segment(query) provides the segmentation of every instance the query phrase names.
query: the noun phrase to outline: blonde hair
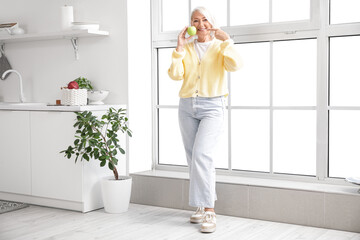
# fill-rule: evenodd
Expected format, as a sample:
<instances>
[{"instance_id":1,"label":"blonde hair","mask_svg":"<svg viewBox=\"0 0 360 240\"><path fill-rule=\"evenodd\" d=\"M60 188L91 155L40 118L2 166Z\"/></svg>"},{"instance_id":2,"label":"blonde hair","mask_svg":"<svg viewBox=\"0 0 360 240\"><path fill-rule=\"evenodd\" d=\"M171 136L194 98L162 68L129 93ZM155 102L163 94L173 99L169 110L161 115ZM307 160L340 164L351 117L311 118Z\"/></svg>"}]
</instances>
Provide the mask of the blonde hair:
<instances>
[{"instance_id":1,"label":"blonde hair","mask_svg":"<svg viewBox=\"0 0 360 240\"><path fill-rule=\"evenodd\" d=\"M213 28L218 28L216 21L216 20L213 14L211 14L209 10L208 10L204 7L196 7L191 13L191 23L193 19L193 14L196 12L198 12L205 16L208 21L209 21Z\"/></svg>"}]
</instances>

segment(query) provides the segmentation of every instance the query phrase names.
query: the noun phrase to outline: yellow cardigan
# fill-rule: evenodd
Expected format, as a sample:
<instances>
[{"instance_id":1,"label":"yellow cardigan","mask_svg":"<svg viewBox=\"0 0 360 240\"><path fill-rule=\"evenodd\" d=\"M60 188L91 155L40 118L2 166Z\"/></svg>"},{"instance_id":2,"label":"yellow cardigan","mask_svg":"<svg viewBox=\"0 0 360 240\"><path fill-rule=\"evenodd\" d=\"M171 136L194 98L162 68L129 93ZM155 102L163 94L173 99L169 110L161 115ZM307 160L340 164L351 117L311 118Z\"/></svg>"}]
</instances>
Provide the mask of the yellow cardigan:
<instances>
[{"instance_id":1,"label":"yellow cardigan","mask_svg":"<svg viewBox=\"0 0 360 240\"><path fill-rule=\"evenodd\" d=\"M186 98L199 96L202 97L228 96L227 80L225 77L225 71L232 72L237 70L243 65L240 57L236 51L232 40L222 41L215 38L213 42L208 48L200 62L194 47L194 43L193 42L186 44L182 52L177 52L175 48L172 54L172 63L168 71L170 78L174 80L184 80L179 95L182 98Z\"/></svg>"}]
</instances>

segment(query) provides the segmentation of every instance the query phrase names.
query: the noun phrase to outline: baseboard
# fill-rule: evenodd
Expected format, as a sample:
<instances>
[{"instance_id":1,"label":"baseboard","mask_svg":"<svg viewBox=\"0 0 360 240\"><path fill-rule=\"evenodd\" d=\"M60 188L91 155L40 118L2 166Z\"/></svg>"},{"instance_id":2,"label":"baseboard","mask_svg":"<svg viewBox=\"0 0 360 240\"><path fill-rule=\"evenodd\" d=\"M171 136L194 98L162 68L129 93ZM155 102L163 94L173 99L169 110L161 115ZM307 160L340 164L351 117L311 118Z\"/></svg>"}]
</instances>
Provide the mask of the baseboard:
<instances>
[{"instance_id":1,"label":"baseboard","mask_svg":"<svg viewBox=\"0 0 360 240\"><path fill-rule=\"evenodd\" d=\"M17 194L12 193L0 192L0 199L8 201L23 202L34 205L44 206L70 210L84 212L88 212L84 209L84 205L82 202L78 202L63 200L39 197L27 195Z\"/></svg>"}]
</instances>

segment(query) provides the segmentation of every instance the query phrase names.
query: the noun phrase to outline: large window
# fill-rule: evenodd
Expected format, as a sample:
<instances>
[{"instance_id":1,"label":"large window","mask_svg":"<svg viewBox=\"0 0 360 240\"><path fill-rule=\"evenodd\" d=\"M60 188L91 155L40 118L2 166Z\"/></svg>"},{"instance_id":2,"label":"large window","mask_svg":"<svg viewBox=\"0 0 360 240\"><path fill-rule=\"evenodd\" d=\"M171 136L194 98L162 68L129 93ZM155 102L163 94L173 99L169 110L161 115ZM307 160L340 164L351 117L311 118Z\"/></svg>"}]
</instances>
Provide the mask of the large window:
<instances>
[{"instance_id":1,"label":"large window","mask_svg":"<svg viewBox=\"0 0 360 240\"><path fill-rule=\"evenodd\" d=\"M216 13L219 23L232 37L244 63L244 67L239 71L227 75L230 94L227 98L226 129L219 147L216 151L216 168L227 173L286 178L300 178L334 181L339 178L359 175L357 169L360 169L360 115L360 72L357 65L360 61L360 17L354 9L359 9L359 1L351 0L213 0L186 0L181 6L172 4L170 0L153 0L153 6L157 14L153 14L154 23L163 27L153 29L154 63L154 113L156 120L154 124L156 157L155 167L163 169L167 168L184 169L186 165L186 158L182 143L177 116L179 98L178 93L183 81L173 81L166 75L171 62L171 54L176 46L177 34L183 26L188 25L190 12L195 7L201 5Z\"/></svg>"}]
</instances>

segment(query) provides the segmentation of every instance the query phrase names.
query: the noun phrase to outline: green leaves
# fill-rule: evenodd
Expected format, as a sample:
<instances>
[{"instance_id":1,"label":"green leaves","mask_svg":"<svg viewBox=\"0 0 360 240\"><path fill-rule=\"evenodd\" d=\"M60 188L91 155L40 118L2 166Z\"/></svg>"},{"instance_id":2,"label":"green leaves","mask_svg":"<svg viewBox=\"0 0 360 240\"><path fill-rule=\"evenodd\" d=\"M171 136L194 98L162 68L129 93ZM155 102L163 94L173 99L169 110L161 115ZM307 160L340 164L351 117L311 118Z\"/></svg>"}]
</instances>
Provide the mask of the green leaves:
<instances>
[{"instance_id":1,"label":"green leaves","mask_svg":"<svg viewBox=\"0 0 360 240\"><path fill-rule=\"evenodd\" d=\"M125 150L120 147L119 146L119 151L123 154L125 154Z\"/></svg>"},{"instance_id":2,"label":"green leaves","mask_svg":"<svg viewBox=\"0 0 360 240\"><path fill-rule=\"evenodd\" d=\"M74 138L73 146L69 146L66 150L60 151L69 159L74 155L76 155L75 164L80 156L81 161L83 160L90 161L90 159L98 159L100 162L100 166L103 167L107 164L109 169L113 171L116 179L117 179L117 173L116 166L119 160L116 158L118 151L122 154L125 154L125 150L118 144L120 142L118 133L125 133L131 137L133 132L127 127L128 119L126 116L126 109L121 109L109 108L106 114L103 115L100 120L90 111L79 112L75 112L76 116L76 121L73 126L76 130Z\"/></svg>"},{"instance_id":3,"label":"green leaves","mask_svg":"<svg viewBox=\"0 0 360 240\"><path fill-rule=\"evenodd\" d=\"M92 87L91 81L86 78L82 77L79 77L74 80L75 81L78 83L80 89L94 90L93 89L93 85Z\"/></svg>"}]
</instances>

